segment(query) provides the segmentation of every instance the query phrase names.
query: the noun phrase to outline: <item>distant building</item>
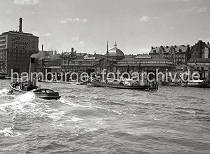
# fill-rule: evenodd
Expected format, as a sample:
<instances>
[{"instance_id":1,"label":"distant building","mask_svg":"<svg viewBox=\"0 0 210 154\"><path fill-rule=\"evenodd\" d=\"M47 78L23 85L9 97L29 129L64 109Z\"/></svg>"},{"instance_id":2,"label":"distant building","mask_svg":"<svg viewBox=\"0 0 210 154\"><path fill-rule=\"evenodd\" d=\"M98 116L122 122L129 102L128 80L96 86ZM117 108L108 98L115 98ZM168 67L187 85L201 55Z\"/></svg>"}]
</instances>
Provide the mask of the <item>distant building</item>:
<instances>
[{"instance_id":1,"label":"distant building","mask_svg":"<svg viewBox=\"0 0 210 154\"><path fill-rule=\"evenodd\" d=\"M150 52L149 54L152 58L159 59L157 58L163 59L167 59L171 61L176 65L179 65L186 64L186 63L189 58L190 46L181 45L179 46L174 45L176 46L164 46L156 47L152 47Z\"/></svg>"},{"instance_id":2,"label":"distant building","mask_svg":"<svg viewBox=\"0 0 210 154\"><path fill-rule=\"evenodd\" d=\"M165 71L166 69L169 70L173 70L175 68L173 62L167 59L153 58L148 58L142 57L144 58L139 58L138 56L134 57L130 57L126 56L125 58L117 62L115 66L116 66L116 70L117 69L121 72L132 72L149 71L155 71L157 68L160 71Z\"/></svg>"},{"instance_id":3,"label":"distant building","mask_svg":"<svg viewBox=\"0 0 210 154\"><path fill-rule=\"evenodd\" d=\"M200 76L200 79L203 79L210 80L210 58L191 58L189 62L188 61L188 65L192 67L194 71L195 71L199 72Z\"/></svg>"},{"instance_id":4,"label":"distant building","mask_svg":"<svg viewBox=\"0 0 210 154\"><path fill-rule=\"evenodd\" d=\"M66 52L61 54L62 62L61 67L63 72L86 72L88 73L100 71L101 65L101 60L104 58L101 58L101 55L95 54L93 55L85 53L76 53L73 48L72 48L71 52Z\"/></svg>"},{"instance_id":5,"label":"distant building","mask_svg":"<svg viewBox=\"0 0 210 154\"><path fill-rule=\"evenodd\" d=\"M209 42L206 43L200 40L196 43L196 44L192 46L191 50L191 54L190 58L210 58L210 46Z\"/></svg>"},{"instance_id":6,"label":"distant building","mask_svg":"<svg viewBox=\"0 0 210 154\"><path fill-rule=\"evenodd\" d=\"M115 47L109 50L108 51L106 55L109 63L109 65L108 65L110 69L108 70L112 71L116 71L118 70L121 72L132 72L149 71L153 71L156 69L162 70L169 69L169 70L174 69L174 64L170 60L158 57L158 58L152 57L152 56L147 54L131 55L123 55L125 54L121 51L123 50L118 49L116 44L115 42Z\"/></svg>"},{"instance_id":7,"label":"distant building","mask_svg":"<svg viewBox=\"0 0 210 154\"><path fill-rule=\"evenodd\" d=\"M30 60L30 56L33 54L38 52L38 48L39 38L29 33L24 33L22 30L22 18L20 18L19 27L19 31L11 31L5 32L0 35L0 66L1 72L6 72L9 76L12 68L14 72L20 73L23 72L28 72L29 68Z\"/></svg>"},{"instance_id":8,"label":"distant building","mask_svg":"<svg viewBox=\"0 0 210 154\"><path fill-rule=\"evenodd\" d=\"M101 72L105 69L111 72L115 72L119 70L121 73L124 72L131 72L150 71L154 71L159 68L159 71L172 70L175 68L174 64L170 60L162 58L152 58L152 56L148 54L129 55L125 55L122 50L118 48L116 42L114 46L114 47L110 49L108 47L108 43L107 46L107 51L105 55L97 54L77 53L72 47L71 52L65 52L61 54L48 55L49 52L41 51L37 54L35 54L35 57L39 59L38 63L38 67L36 67L36 71L41 70L42 72L47 69L48 72L75 72L80 73L85 72L89 73L94 72Z\"/></svg>"},{"instance_id":9,"label":"distant building","mask_svg":"<svg viewBox=\"0 0 210 154\"><path fill-rule=\"evenodd\" d=\"M195 71L199 72L201 80L202 79L210 80L210 46L209 42L206 43L200 40L196 43L196 44L191 47L190 56L189 56L190 58L188 62L188 66L192 66L190 67L194 69L192 70Z\"/></svg>"},{"instance_id":10,"label":"distant building","mask_svg":"<svg viewBox=\"0 0 210 154\"><path fill-rule=\"evenodd\" d=\"M61 63L62 61L61 56L59 53L58 55L56 51L39 51L38 53L31 55L32 56L30 57L35 59L34 65L33 63L32 66L33 64L32 71L39 72L43 72L45 75L45 72L60 72L61 70Z\"/></svg>"}]
</instances>

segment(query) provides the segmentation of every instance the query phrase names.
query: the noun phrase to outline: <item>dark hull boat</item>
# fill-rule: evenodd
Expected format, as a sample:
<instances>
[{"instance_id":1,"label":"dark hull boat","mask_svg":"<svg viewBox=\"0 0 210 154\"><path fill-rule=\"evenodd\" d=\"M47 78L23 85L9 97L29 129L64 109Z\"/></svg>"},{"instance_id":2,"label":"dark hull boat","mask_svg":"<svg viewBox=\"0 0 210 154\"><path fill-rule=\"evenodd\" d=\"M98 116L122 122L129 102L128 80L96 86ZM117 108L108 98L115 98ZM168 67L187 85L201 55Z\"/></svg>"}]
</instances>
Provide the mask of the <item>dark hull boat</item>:
<instances>
[{"instance_id":1,"label":"dark hull boat","mask_svg":"<svg viewBox=\"0 0 210 154\"><path fill-rule=\"evenodd\" d=\"M208 88L208 82L204 80L189 80L191 81L181 83L181 86L184 87L188 87L203 88Z\"/></svg>"},{"instance_id":2,"label":"dark hull boat","mask_svg":"<svg viewBox=\"0 0 210 154\"><path fill-rule=\"evenodd\" d=\"M93 87L107 87L119 89L126 89L141 90L147 91L152 90L156 90L158 89L158 85L154 84L152 85L153 84L139 85L140 84L132 85L126 85L122 83L108 83L97 81L92 81L89 85Z\"/></svg>"},{"instance_id":3,"label":"dark hull boat","mask_svg":"<svg viewBox=\"0 0 210 154\"><path fill-rule=\"evenodd\" d=\"M209 85L208 84L205 80L191 80L193 81L189 81L187 84L188 87L194 87L201 88L205 88Z\"/></svg>"},{"instance_id":4,"label":"dark hull boat","mask_svg":"<svg viewBox=\"0 0 210 154\"><path fill-rule=\"evenodd\" d=\"M2 72L0 72L0 79L6 79L7 74Z\"/></svg>"},{"instance_id":5,"label":"dark hull boat","mask_svg":"<svg viewBox=\"0 0 210 154\"><path fill-rule=\"evenodd\" d=\"M61 96L59 96L59 93L54 91L50 89L36 89L38 90L33 90L33 93L38 97L42 99L51 100L56 100L60 99Z\"/></svg>"}]
</instances>

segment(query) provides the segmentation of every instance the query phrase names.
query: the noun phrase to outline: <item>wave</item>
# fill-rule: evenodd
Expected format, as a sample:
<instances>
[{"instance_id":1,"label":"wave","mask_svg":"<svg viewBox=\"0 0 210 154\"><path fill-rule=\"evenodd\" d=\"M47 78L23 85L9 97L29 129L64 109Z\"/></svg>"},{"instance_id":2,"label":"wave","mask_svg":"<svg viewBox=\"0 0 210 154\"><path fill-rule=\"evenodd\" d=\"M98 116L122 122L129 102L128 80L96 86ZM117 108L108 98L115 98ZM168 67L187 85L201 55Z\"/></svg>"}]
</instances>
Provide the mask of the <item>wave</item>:
<instances>
[{"instance_id":1,"label":"wave","mask_svg":"<svg viewBox=\"0 0 210 154\"><path fill-rule=\"evenodd\" d=\"M2 130L0 130L0 134L2 134L7 137L14 137L19 136L22 134L18 132L14 132L12 127L7 127L9 128L5 128Z\"/></svg>"},{"instance_id":2,"label":"wave","mask_svg":"<svg viewBox=\"0 0 210 154\"><path fill-rule=\"evenodd\" d=\"M10 103L5 103L0 105L0 110L2 110L6 112L26 112L30 105L30 108L33 108L34 106L33 102L32 104L31 102L35 99L35 95L31 92L27 92L27 93L16 96L13 101L10 101Z\"/></svg>"},{"instance_id":3,"label":"wave","mask_svg":"<svg viewBox=\"0 0 210 154\"><path fill-rule=\"evenodd\" d=\"M5 89L1 89L0 92L0 97L3 97L8 95L9 89L3 88Z\"/></svg>"}]
</instances>

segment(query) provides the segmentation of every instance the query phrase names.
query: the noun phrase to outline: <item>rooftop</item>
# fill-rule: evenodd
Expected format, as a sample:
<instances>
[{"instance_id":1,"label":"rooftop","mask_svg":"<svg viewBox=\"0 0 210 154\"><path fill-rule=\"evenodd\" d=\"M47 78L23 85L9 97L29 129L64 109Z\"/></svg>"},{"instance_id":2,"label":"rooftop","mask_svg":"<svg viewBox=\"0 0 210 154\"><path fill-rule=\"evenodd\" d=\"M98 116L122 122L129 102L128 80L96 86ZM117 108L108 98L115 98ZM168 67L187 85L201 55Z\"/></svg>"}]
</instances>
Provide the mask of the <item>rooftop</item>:
<instances>
[{"instance_id":1,"label":"rooftop","mask_svg":"<svg viewBox=\"0 0 210 154\"><path fill-rule=\"evenodd\" d=\"M7 32L2 33L2 35L14 34L15 35L24 35L38 37L30 33L26 33L17 31L9 31Z\"/></svg>"}]
</instances>

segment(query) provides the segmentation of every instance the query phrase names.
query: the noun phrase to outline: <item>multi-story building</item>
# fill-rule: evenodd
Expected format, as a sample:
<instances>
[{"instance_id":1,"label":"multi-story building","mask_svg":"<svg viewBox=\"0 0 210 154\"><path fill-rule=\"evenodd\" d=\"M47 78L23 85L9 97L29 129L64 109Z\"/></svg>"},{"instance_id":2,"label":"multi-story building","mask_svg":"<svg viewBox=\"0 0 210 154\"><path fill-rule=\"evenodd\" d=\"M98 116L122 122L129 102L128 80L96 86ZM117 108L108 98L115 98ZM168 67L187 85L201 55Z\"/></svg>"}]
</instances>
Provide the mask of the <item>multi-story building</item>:
<instances>
[{"instance_id":1,"label":"multi-story building","mask_svg":"<svg viewBox=\"0 0 210 154\"><path fill-rule=\"evenodd\" d=\"M192 46L191 50L191 54L190 58L210 58L210 46L209 42L206 43L200 40L196 43L196 44Z\"/></svg>"},{"instance_id":2,"label":"multi-story building","mask_svg":"<svg viewBox=\"0 0 210 154\"><path fill-rule=\"evenodd\" d=\"M167 59L171 61L176 65L179 65L186 64L187 60L189 60L190 46L188 45L189 46L182 45L178 46L174 45L176 46L164 46L156 47L152 47L150 53L149 53L152 57L156 59L160 58L163 59Z\"/></svg>"},{"instance_id":3,"label":"multi-story building","mask_svg":"<svg viewBox=\"0 0 210 154\"><path fill-rule=\"evenodd\" d=\"M5 32L0 35L0 71L3 72L7 73L9 76L11 73L11 68L15 72L19 73L24 72L28 72L29 68L30 60L30 56L33 54L38 52L38 48L39 38L29 33L24 33L22 30L22 18L20 18L19 27L19 31L11 31Z\"/></svg>"},{"instance_id":4,"label":"multi-story building","mask_svg":"<svg viewBox=\"0 0 210 154\"><path fill-rule=\"evenodd\" d=\"M190 59L188 62L188 65L192 67L194 71L195 71L199 72L201 80L202 79L210 80L210 46L209 42L206 43L200 40L196 44L192 46L191 52Z\"/></svg>"}]
</instances>

